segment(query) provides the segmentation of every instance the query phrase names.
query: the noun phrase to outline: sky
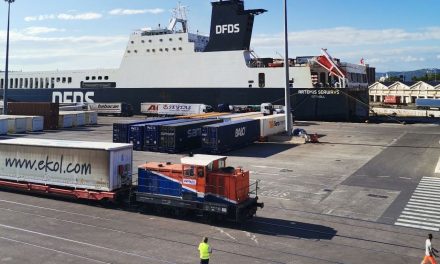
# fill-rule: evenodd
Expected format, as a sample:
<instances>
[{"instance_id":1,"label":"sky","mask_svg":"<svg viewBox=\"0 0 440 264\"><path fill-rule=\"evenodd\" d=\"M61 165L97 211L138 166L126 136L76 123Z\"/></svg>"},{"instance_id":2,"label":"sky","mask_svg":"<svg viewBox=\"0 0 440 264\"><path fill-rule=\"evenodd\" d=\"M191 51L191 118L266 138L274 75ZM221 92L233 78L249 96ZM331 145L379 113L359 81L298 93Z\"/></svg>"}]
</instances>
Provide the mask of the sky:
<instances>
[{"instance_id":1,"label":"sky","mask_svg":"<svg viewBox=\"0 0 440 264\"><path fill-rule=\"evenodd\" d=\"M321 48L327 48L331 55L348 62L359 63L362 58L379 72L409 70L425 68L440 68L440 19L437 14L440 9L440 0L371 0L367 1L351 0L288 0L289 57L319 55ZM11 6L10 71L63 70L109 68L118 68L130 35L134 30L142 28L155 28L159 25L166 26L179 0L16 0ZM283 44L283 0L246 0L245 5L247 9L262 8L269 11L256 17L251 47L258 56L280 58L284 51ZM181 4L188 7L188 15L190 31L209 35L211 10L211 0L180 0ZM4 70L7 18L7 2L0 1L0 69Z\"/></svg>"}]
</instances>

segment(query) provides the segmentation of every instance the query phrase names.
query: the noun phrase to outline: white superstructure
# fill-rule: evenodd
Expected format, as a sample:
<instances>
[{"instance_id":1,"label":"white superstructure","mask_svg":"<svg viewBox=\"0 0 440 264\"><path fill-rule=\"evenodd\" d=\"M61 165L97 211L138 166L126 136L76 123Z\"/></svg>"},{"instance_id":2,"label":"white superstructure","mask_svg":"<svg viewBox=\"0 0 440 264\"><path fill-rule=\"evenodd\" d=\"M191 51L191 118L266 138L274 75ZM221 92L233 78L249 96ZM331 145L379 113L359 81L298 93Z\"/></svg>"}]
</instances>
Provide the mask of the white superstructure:
<instances>
[{"instance_id":1,"label":"white superstructure","mask_svg":"<svg viewBox=\"0 0 440 264\"><path fill-rule=\"evenodd\" d=\"M22 72L10 72L8 87L13 89L114 88L281 88L285 86L284 68L274 60L256 58L251 50L244 44L242 49L231 48L219 49L218 47L229 43L224 35L241 34L239 44L246 43L246 38L251 38L252 28L241 29L242 24L221 25L213 24L211 30L211 37L204 36L188 32L186 17L179 7L167 28L149 29L138 30L131 34L119 69L84 70L70 71ZM311 88L319 86L319 84L332 86L332 80L327 70L313 63L313 59L306 63L299 63L292 58L289 62L291 84L292 88ZM346 64L340 65L346 69L355 68L358 75L353 75L356 80L355 87L367 85L365 66ZM241 1L221 1L213 4L214 7L221 5L239 5ZM253 23L253 16L265 12L265 10L249 10L254 13L246 13L239 16L251 16ZM4 87L5 83L4 79L0 77L0 90ZM349 71L347 77L352 78ZM231 19L235 19L233 14ZM180 24L181 28L177 29Z\"/></svg>"}]
</instances>

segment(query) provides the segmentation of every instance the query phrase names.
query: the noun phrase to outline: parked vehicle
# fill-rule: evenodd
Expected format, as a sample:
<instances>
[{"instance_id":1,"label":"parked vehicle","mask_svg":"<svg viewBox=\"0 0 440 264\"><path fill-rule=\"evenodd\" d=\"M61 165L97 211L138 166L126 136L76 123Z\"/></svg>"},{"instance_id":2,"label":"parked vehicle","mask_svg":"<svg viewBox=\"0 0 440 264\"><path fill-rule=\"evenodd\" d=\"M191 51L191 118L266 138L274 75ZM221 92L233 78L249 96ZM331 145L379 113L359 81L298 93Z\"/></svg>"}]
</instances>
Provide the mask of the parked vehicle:
<instances>
[{"instance_id":1,"label":"parked vehicle","mask_svg":"<svg viewBox=\"0 0 440 264\"><path fill-rule=\"evenodd\" d=\"M108 115L125 116L125 117L129 116L133 116L133 109L132 105L127 103L121 102L118 102L114 103L89 103L88 106L88 110L92 111L96 111L99 115Z\"/></svg>"},{"instance_id":2,"label":"parked vehicle","mask_svg":"<svg viewBox=\"0 0 440 264\"><path fill-rule=\"evenodd\" d=\"M428 99L422 98L417 98L415 103L417 108L420 109L428 109L426 110L433 109L440 109L440 99L434 99L426 98Z\"/></svg>"},{"instance_id":3,"label":"parked vehicle","mask_svg":"<svg viewBox=\"0 0 440 264\"><path fill-rule=\"evenodd\" d=\"M173 103L141 103L141 113L149 115L162 116L172 116L191 115L207 113L213 111L212 107L208 105L202 104L195 104Z\"/></svg>"}]
</instances>

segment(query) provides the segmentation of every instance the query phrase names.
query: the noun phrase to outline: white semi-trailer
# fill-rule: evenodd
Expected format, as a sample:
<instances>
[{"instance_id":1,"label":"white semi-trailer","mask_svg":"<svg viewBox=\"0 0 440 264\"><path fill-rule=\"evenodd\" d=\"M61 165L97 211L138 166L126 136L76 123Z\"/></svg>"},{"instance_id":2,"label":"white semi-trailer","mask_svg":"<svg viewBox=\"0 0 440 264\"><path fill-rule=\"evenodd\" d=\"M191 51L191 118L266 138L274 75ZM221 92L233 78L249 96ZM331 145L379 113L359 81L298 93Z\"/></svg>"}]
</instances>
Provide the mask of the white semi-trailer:
<instances>
[{"instance_id":1,"label":"white semi-trailer","mask_svg":"<svg viewBox=\"0 0 440 264\"><path fill-rule=\"evenodd\" d=\"M174 116L195 115L210 112L213 110L211 106L203 104L195 104L173 103L141 103L141 113L148 115L170 116Z\"/></svg>"},{"instance_id":2,"label":"white semi-trailer","mask_svg":"<svg viewBox=\"0 0 440 264\"><path fill-rule=\"evenodd\" d=\"M100 201L99 197L112 198L113 193L108 193L102 197L99 192L114 192L131 185L132 165L132 145L101 142L91 142L20 138L0 140L0 186L21 187L15 185L26 184L25 188L37 184L36 189L40 190L44 188L46 192L73 195L81 198L86 195L89 199L91 192L98 192L96 199Z\"/></svg>"}]
</instances>

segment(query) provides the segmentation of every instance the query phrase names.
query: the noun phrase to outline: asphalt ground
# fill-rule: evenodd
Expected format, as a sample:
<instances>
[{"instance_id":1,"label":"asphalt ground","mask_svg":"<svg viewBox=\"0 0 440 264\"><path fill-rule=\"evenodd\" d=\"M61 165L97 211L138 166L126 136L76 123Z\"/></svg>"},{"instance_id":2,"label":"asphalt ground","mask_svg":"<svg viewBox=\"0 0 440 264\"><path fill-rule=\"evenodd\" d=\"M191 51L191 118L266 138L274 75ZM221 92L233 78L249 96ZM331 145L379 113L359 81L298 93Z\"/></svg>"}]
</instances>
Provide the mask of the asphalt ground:
<instances>
[{"instance_id":1,"label":"asphalt ground","mask_svg":"<svg viewBox=\"0 0 440 264\"><path fill-rule=\"evenodd\" d=\"M39 195L30 195L19 192L0 191L0 263L198 263L197 246L203 236L208 236L213 250L212 263L420 263L424 253L424 242L428 231L394 225L422 177L440 178L440 174L434 172L440 157L440 128L438 124L365 124L310 122L300 122L294 125L320 135L320 143L299 145L276 143L258 143L243 149L227 153L229 166L241 166L250 170L252 180L261 180L259 195L265 206L254 219L242 225L222 224L209 224L198 218L175 218L147 212L141 213L106 205L52 198ZM98 126L15 136L90 141L111 141L112 123L120 119L115 117L100 117ZM166 161L177 162L184 154L175 155L146 152L134 152L134 165L139 165L147 161ZM434 231L434 247L440 234Z\"/></svg>"}]
</instances>

